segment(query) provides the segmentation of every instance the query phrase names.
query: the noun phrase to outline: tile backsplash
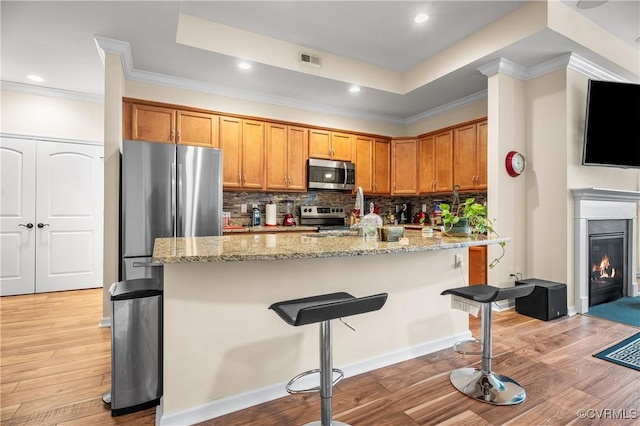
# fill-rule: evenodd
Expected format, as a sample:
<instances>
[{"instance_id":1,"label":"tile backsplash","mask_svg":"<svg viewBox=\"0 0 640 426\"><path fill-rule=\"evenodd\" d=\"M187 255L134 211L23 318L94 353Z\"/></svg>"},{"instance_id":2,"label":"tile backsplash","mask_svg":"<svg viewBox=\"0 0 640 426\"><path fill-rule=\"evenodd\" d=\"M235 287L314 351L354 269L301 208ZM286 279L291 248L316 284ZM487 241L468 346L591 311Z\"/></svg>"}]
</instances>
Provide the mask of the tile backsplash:
<instances>
[{"instance_id":1,"label":"tile backsplash","mask_svg":"<svg viewBox=\"0 0 640 426\"><path fill-rule=\"evenodd\" d=\"M309 191L304 193L256 192L223 192L223 211L231 212L231 224L236 225L250 225L252 208L255 203L261 211L262 223L265 219L265 205L271 201L277 204L277 223L281 225L285 212L285 201L292 200L294 204L294 214L296 218L296 223L299 223L300 205L325 205L342 207L349 213L355 205L355 194L347 192L322 190L323 191ZM365 196L366 214L371 202L380 207L380 214L386 222L387 214L396 212L396 205L411 204L411 215L422 211L422 204L426 205L426 212L432 216L435 203L445 202L452 203L452 194L443 194L445 195L399 197L395 196ZM482 204L486 199L486 192L479 192L475 193L460 193L461 200L472 197ZM247 213L242 213L242 207L245 203L247 207Z\"/></svg>"}]
</instances>

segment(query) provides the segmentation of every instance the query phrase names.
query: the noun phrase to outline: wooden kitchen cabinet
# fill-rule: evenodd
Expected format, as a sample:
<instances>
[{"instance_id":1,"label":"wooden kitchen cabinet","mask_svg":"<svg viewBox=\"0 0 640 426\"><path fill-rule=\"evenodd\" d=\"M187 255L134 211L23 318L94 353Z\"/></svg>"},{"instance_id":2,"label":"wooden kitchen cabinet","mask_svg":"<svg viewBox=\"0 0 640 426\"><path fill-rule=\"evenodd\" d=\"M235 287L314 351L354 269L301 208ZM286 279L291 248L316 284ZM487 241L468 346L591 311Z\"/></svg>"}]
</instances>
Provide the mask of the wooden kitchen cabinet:
<instances>
[{"instance_id":1,"label":"wooden kitchen cabinet","mask_svg":"<svg viewBox=\"0 0 640 426\"><path fill-rule=\"evenodd\" d=\"M389 139L380 139L376 138L374 141L374 191L375 194L390 194L391 190L391 169L390 165L391 153L391 144Z\"/></svg>"},{"instance_id":2,"label":"wooden kitchen cabinet","mask_svg":"<svg viewBox=\"0 0 640 426\"><path fill-rule=\"evenodd\" d=\"M487 246L473 246L469 248L468 258L469 264L469 285L487 284Z\"/></svg>"},{"instance_id":3,"label":"wooden kitchen cabinet","mask_svg":"<svg viewBox=\"0 0 640 426\"><path fill-rule=\"evenodd\" d=\"M220 120L220 147L223 151L223 189L264 189L264 182L265 122L222 116Z\"/></svg>"},{"instance_id":4,"label":"wooden kitchen cabinet","mask_svg":"<svg viewBox=\"0 0 640 426\"><path fill-rule=\"evenodd\" d=\"M413 138L398 138L392 140L391 160L392 182L391 194L400 194L413 195L417 194L417 139Z\"/></svg>"},{"instance_id":5,"label":"wooden kitchen cabinet","mask_svg":"<svg viewBox=\"0 0 640 426\"><path fill-rule=\"evenodd\" d=\"M352 161L353 135L348 133L335 132L317 129L309 129L308 153L310 158L321 158L339 161Z\"/></svg>"},{"instance_id":6,"label":"wooden kitchen cabinet","mask_svg":"<svg viewBox=\"0 0 640 426\"><path fill-rule=\"evenodd\" d=\"M420 194L445 192L452 191L453 185L453 130L447 130L445 131L421 137L418 142L419 156L419 186L418 190Z\"/></svg>"},{"instance_id":7,"label":"wooden kitchen cabinet","mask_svg":"<svg viewBox=\"0 0 640 426\"><path fill-rule=\"evenodd\" d=\"M176 125L177 130L176 137L176 143L185 145L211 147L217 148L219 145L218 139L219 133L219 116L211 114L189 111L177 110Z\"/></svg>"},{"instance_id":8,"label":"wooden kitchen cabinet","mask_svg":"<svg viewBox=\"0 0 640 426\"><path fill-rule=\"evenodd\" d=\"M454 129L453 154L453 164L454 184L460 185L459 190L482 190L487 188L487 125L486 121L472 123L460 126Z\"/></svg>"},{"instance_id":9,"label":"wooden kitchen cabinet","mask_svg":"<svg viewBox=\"0 0 640 426\"><path fill-rule=\"evenodd\" d=\"M125 103L125 114L129 114L129 120L125 119L125 137L134 140L212 147L218 147L219 116L213 114L183 109L178 109L149 104Z\"/></svg>"},{"instance_id":10,"label":"wooden kitchen cabinet","mask_svg":"<svg viewBox=\"0 0 640 426\"><path fill-rule=\"evenodd\" d=\"M356 185L363 188L364 193L369 194L390 194L390 141L385 139L356 135L355 141Z\"/></svg>"},{"instance_id":11,"label":"wooden kitchen cabinet","mask_svg":"<svg viewBox=\"0 0 640 426\"><path fill-rule=\"evenodd\" d=\"M300 127L273 123L268 123L266 129L267 134L266 163L266 189L271 190L294 191L306 191L307 171L306 165L308 144L308 129Z\"/></svg>"}]
</instances>

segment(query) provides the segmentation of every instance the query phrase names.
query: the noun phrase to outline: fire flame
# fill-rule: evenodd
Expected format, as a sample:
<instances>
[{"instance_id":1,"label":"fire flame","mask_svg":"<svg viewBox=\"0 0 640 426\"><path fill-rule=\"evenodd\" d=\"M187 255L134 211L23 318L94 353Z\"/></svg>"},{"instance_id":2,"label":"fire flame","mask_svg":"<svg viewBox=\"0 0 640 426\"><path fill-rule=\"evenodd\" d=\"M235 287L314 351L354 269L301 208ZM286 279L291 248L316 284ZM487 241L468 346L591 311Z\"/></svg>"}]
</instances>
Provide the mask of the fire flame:
<instances>
[{"instance_id":1,"label":"fire flame","mask_svg":"<svg viewBox=\"0 0 640 426\"><path fill-rule=\"evenodd\" d=\"M615 268L611 267L608 256L604 255L599 264L593 265L592 272L599 272L599 278L611 278L615 277L616 272Z\"/></svg>"}]
</instances>

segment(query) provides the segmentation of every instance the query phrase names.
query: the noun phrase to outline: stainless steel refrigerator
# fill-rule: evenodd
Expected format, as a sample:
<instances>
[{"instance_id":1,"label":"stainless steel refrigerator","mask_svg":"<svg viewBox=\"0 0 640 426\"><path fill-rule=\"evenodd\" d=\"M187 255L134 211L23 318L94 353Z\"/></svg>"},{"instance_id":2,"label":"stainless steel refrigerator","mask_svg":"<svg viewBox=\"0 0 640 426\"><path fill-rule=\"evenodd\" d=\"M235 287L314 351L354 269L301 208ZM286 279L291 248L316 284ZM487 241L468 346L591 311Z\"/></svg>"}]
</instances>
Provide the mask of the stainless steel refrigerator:
<instances>
[{"instance_id":1,"label":"stainless steel refrigerator","mask_svg":"<svg viewBox=\"0 0 640 426\"><path fill-rule=\"evenodd\" d=\"M121 255L120 280L143 278L162 278L162 266L152 264L152 256L155 238L166 237L214 236L222 235L222 150L210 148L125 140L123 146L121 169L121 194L120 251Z\"/></svg>"}]
</instances>

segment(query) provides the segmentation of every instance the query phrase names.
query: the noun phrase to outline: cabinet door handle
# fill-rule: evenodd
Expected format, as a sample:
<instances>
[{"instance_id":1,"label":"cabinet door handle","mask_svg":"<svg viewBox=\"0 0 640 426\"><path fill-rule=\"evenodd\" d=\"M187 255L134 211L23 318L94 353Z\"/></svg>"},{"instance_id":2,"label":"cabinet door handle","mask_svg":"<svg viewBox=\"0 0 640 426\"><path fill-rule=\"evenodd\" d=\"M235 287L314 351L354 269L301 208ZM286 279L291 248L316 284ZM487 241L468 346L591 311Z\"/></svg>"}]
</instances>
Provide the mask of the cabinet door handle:
<instances>
[{"instance_id":1,"label":"cabinet door handle","mask_svg":"<svg viewBox=\"0 0 640 426\"><path fill-rule=\"evenodd\" d=\"M47 226L51 226L49 225L51 224L39 223L38 222L37 227L41 229Z\"/></svg>"},{"instance_id":2,"label":"cabinet door handle","mask_svg":"<svg viewBox=\"0 0 640 426\"><path fill-rule=\"evenodd\" d=\"M176 138L176 142L179 142L180 140L180 131L177 131Z\"/></svg>"},{"instance_id":3,"label":"cabinet door handle","mask_svg":"<svg viewBox=\"0 0 640 426\"><path fill-rule=\"evenodd\" d=\"M241 184L241 176L242 175L238 174L237 181L238 184Z\"/></svg>"},{"instance_id":4,"label":"cabinet door handle","mask_svg":"<svg viewBox=\"0 0 640 426\"><path fill-rule=\"evenodd\" d=\"M175 131L174 129L171 129L170 134L170 141L174 141L174 137Z\"/></svg>"},{"instance_id":5,"label":"cabinet door handle","mask_svg":"<svg viewBox=\"0 0 640 426\"><path fill-rule=\"evenodd\" d=\"M28 223L26 224L21 224L17 225L20 226L25 227L29 229L33 228L34 225L32 223Z\"/></svg>"}]
</instances>

